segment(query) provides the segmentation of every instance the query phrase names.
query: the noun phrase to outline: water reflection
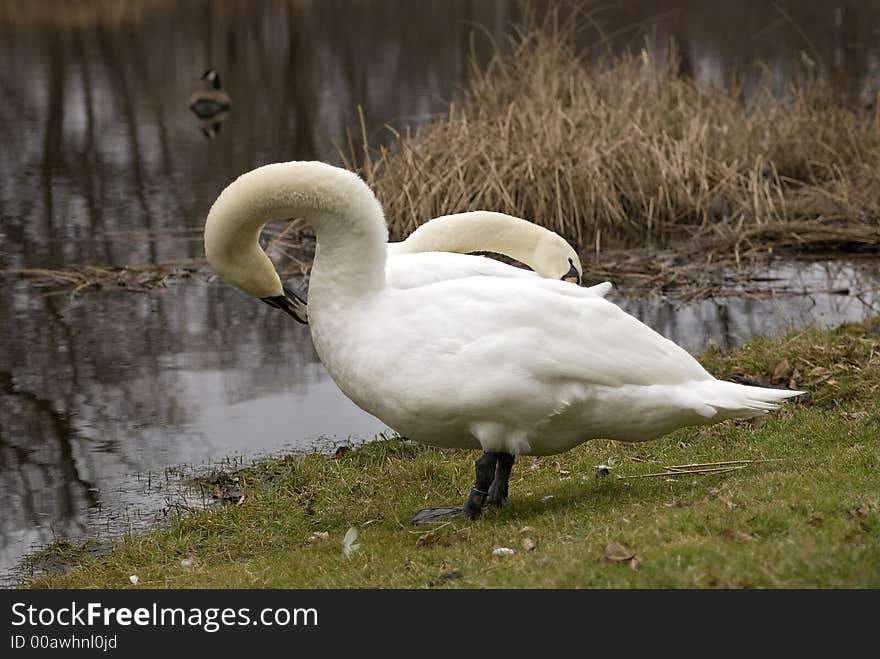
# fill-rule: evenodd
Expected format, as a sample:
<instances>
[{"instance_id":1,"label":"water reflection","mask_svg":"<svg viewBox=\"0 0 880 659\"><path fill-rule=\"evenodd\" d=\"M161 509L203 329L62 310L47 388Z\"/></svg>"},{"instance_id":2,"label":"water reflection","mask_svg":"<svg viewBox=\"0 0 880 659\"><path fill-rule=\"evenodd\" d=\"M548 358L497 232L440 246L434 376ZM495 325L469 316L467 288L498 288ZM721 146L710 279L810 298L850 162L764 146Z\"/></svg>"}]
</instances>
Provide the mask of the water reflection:
<instances>
[{"instance_id":1,"label":"water reflection","mask_svg":"<svg viewBox=\"0 0 880 659\"><path fill-rule=\"evenodd\" d=\"M743 297L723 297L684 303L671 299L614 299L616 303L654 329L693 353L700 353L712 345L727 349L736 347L754 335L777 335L790 329L809 326L830 327L844 322L860 320L880 313L880 264L871 260L860 262L841 261L806 263L780 262L754 275L783 281L787 289L772 296L749 297L745 288Z\"/></svg>"},{"instance_id":2,"label":"water reflection","mask_svg":"<svg viewBox=\"0 0 880 659\"><path fill-rule=\"evenodd\" d=\"M483 62L524 10L521 3L498 0L431 0L409 1L275 0L76 0L66 3L0 1L0 144L0 268L62 267L72 264L144 264L202 256L199 228L217 192L241 172L273 160L335 158L335 144L346 144L346 129L359 126L361 106L366 131L374 142L383 139L382 125L410 126L444 111L466 81L470 52ZM196 281L153 294L107 293L68 299L7 282L0 292L0 571L8 570L22 553L57 536L120 532L162 501L161 474L168 465L215 460L244 451L254 454L307 445L322 436L369 438L384 427L343 398L317 362L305 329L223 285ZM733 66L764 58L781 85L797 75L804 50L850 94L872 94L877 66L878 3L747 3L748 12L722 2L630 2L596 5L594 42L642 43L634 26L658 17L650 31L659 50L671 35L681 42L685 68L708 85L724 80ZM767 300L727 299L681 305L665 300L616 300L647 323L693 351L703 350L708 339L727 348L756 332L774 332L785 326L859 318L877 309L876 268L856 263L792 267L781 273L809 289L851 287L852 295ZM188 109L190 95L207 66L217 67L235 106L222 120L201 123Z\"/></svg>"},{"instance_id":3,"label":"water reflection","mask_svg":"<svg viewBox=\"0 0 880 659\"><path fill-rule=\"evenodd\" d=\"M245 452L256 454L288 447L305 448L323 438L371 438L385 426L350 403L326 376L313 351L307 330L227 287L196 284L171 287L165 294L119 299L119 294L89 296L70 301L36 296L21 287L11 299L19 301L14 329L4 313L7 341L5 363L13 364L12 371L0 371L0 495L5 503L0 532L0 565L4 568L33 543L92 530L86 512L101 504L106 514L99 524L105 532L108 516L115 516L115 531L124 530L131 519L120 512L133 503L156 505L155 493L137 492L134 476L180 463L198 464Z\"/></svg>"}]
</instances>

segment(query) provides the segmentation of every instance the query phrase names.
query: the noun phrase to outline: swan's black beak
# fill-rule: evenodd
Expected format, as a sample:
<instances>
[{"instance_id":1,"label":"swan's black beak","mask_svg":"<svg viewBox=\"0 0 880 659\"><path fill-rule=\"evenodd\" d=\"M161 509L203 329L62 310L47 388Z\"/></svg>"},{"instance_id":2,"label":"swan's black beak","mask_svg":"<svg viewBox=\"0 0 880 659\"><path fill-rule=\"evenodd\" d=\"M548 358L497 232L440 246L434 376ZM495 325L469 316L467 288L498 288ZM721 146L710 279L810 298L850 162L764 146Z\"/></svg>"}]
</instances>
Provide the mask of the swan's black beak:
<instances>
[{"instance_id":1,"label":"swan's black beak","mask_svg":"<svg viewBox=\"0 0 880 659\"><path fill-rule=\"evenodd\" d=\"M297 321L303 324L308 324L308 310L306 301L290 290L285 287L283 287L284 295L259 298L264 302L270 306L282 310L293 317Z\"/></svg>"},{"instance_id":2,"label":"swan's black beak","mask_svg":"<svg viewBox=\"0 0 880 659\"><path fill-rule=\"evenodd\" d=\"M571 258L569 258L570 268L568 272L561 278L562 280L570 283L574 283L577 285L581 285L581 276L574 264Z\"/></svg>"}]
</instances>

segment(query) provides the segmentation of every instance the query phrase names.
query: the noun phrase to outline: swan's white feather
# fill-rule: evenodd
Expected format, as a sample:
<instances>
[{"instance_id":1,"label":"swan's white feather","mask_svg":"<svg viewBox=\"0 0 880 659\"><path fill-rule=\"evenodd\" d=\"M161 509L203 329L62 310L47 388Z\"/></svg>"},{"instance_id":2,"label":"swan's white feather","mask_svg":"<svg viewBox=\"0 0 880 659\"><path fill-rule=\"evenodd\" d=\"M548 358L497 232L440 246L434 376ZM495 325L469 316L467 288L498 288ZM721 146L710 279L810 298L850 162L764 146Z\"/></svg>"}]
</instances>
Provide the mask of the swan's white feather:
<instances>
[{"instance_id":1,"label":"swan's white feather","mask_svg":"<svg viewBox=\"0 0 880 659\"><path fill-rule=\"evenodd\" d=\"M343 552L346 557L350 557L351 556L360 549L360 544L356 543L358 536L358 529L350 526L343 539Z\"/></svg>"}]
</instances>

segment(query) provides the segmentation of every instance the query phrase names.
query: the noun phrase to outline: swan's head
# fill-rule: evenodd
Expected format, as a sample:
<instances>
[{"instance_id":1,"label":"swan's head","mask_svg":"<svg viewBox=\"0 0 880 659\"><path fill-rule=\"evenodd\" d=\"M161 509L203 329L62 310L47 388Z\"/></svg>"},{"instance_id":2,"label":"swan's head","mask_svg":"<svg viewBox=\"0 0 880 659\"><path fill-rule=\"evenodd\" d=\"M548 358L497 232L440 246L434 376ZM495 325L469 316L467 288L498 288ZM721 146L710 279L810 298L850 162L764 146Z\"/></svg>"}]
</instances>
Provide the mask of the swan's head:
<instances>
[{"instance_id":1,"label":"swan's head","mask_svg":"<svg viewBox=\"0 0 880 659\"><path fill-rule=\"evenodd\" d=\"M301 323L307 323L307 307L305 301L283 286L274 266L259 244L259 234L265 220L259 217L251 223L236 221L240 214L247 214L247 197L237 193L236 188L230 186L220 196L213 206L206 221L204 239L206 258L217 275L231 285L275 308L283 310Z\"/></svg>"},{"instance_id":2,"label":"swan's head","mask_svg":"<svg viewBox=\"0 0 880 659\"><path fill-rule=\"evenodd\" d=\"M321 260L316 257L316 271L327 271L326 275L317 279L325 282L344 281L344 285L325 284L320 290L331 289L326 298L355 300L381 290L385 285L385 257L387 229L382 208L372 191L356 173L320 162L291 161L264 165L241 175L221 192L210 209L205 225L205 251L208 262L219 276L242 291L286 312L305 323L305 318L298 313L302 300L284 289L271 261L258 242L261 232L267 222L297 217L309 222L315 230L317 244L323 245ZM333 264L320 268L321 263Z\"/></svg>"},{"instance_id":3,"label":"swan's head","mask_svg":"<svg viewBox=\"0 0 880 659\"><path fill-rule=\"evenodd\" d=\"M222 222L218 221L212 222L210 214L205 233L205 251L209 263L218 276L234 286L274 308L282 310L303 324L308 322L306 302L295 293L283 286L277 273L270 259L260 247L255 237L251 240L240 242L226 230Z\"/></svg>"},{"instance_id":4,"label":"swan's head","mask_svg":"<svg viewBox=\"0 0 880 659\"><path fill-rule=\"evenodd\" d=\"M582 278L582 269L579 256L571 246L559 236L551 233L540 240L535 248L533 268L540 276L547 278L554 278L580 285Z\"/></svg>"}]
</instances>

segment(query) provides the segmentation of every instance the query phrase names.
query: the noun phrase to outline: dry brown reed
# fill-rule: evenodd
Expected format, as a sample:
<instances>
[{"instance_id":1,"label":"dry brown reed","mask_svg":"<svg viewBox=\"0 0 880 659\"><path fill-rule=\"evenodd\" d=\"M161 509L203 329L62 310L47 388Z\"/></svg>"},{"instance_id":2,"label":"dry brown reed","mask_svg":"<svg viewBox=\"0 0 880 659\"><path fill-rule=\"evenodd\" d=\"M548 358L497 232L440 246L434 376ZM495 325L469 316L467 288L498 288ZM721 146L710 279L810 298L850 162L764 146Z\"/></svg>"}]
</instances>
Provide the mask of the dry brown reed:
<instances>
[{"instance_id":1,"label":"dry brown reed","mask_svg":"<svg viewBox=\"0 0 880 659\"><path fill-rule=\"evenodd\" d=\"M398 134L391 145L374 150L349 147L346 164L360 172L384 204L392 236L402 238L430 217L473 209L499 210L535 221L578 243L584 251L601 252L604 248L655 245L689 247L695 238L719 252L737 254L774 245L799 249L855 249L872 251L880 247L880 114L847 108L829 87L816 78L780 99L758 91L745 102L739 89L710 90L679 74L675 58L659 63L649 51L599 61L575 50L576 30L552 22L520 32L508 57L497 57L485 71L475 70L464 105L417 131Z\"/></svg>"},{"instance_id":2,"label":"dry brown reed","mask_svg":"<svg viewBox=\"0 0 880 659\"><path fill-rule=\"evenodd\" d=\"M25 279L34 286L53 289L46 295L61 294L77 294L89 291L105 290L109 289L136 292L148 292L165 285L168 281L191 277L196 274L205 263L205 259L192 259L159 264L118 266L90 265L61 269L13 269L0 272L0 274L16 275Z\"/></svg>"}]
</instances>

